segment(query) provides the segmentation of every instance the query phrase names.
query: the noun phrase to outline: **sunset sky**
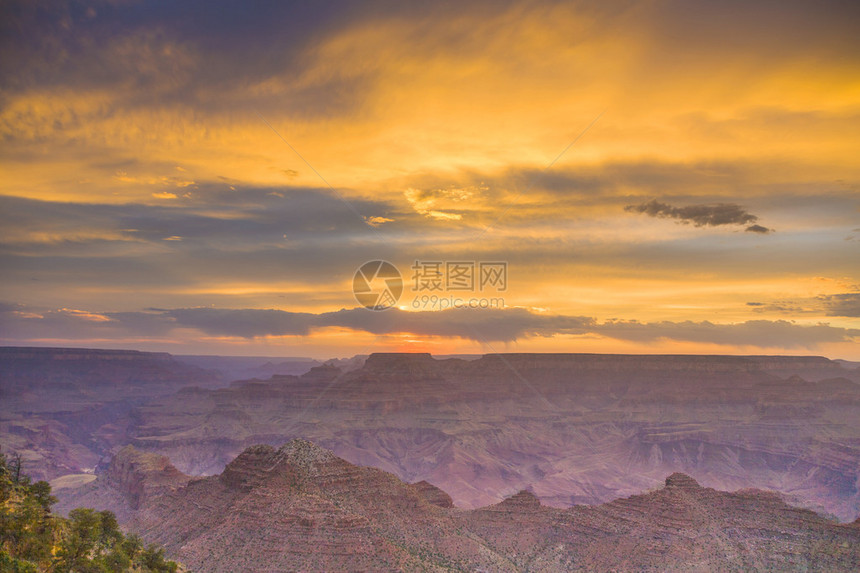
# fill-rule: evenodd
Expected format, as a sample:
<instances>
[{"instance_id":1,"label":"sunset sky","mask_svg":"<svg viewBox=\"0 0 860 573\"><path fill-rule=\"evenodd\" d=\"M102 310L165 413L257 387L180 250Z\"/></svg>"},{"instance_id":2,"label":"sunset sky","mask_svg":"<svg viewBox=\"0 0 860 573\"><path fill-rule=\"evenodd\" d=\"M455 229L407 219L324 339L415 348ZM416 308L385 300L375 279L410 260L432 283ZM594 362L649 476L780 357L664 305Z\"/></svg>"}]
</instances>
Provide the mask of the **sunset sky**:
<instances>
[{"instance_id":1,"label":"sunset sky","mask_svg":"<svg viewBox=\"0 0 860 573\"><path fill-rule=\"evenodd\" d=\"M0 4L0 345L82 346L192 353L330 357L389 350L438 353L547 352L814 354L860 361L860 2L649 1L645 2L146 2L111 0L103 2L10 1ZM506 262L507 289L434 292L439 296L503 298L502 309L414 309L423 294L412 281L415 262ZM376 312L362 308L352 293L354 272L371 259L391 261L404 276L404 289L397 308Z\"/></svg>"}]
</instances>

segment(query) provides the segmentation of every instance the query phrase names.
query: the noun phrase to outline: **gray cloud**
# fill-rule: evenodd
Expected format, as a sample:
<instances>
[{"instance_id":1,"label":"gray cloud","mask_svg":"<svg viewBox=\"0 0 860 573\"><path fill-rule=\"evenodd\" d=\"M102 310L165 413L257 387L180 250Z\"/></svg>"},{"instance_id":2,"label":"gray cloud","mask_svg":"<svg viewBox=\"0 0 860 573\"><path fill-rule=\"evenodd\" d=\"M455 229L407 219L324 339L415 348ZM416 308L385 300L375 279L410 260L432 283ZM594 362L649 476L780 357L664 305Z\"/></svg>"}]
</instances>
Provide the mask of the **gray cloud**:
<instances>
[{"instance_id":1,"label":"gray cloud","mask_svg":"<svg viewBox=\"0 0 860 573\"><path fill-rule=\"evenodd\" d=\"M842 294L826 295L818 297L824 304L827 310L828 316L855 317L860 317L860 293L844 293Z\"/></svg>"},{"instance_id":2,"label":"gray cloud","mask_svg":"<svg viewBox=\"0 0 860 573\"><path fill-rule=\"evenodd\" d=\"M312 327L316 326L318 315L307 313L296 313L279 310L251 309L189 308L191 309L177 309L164 311L164 315L174 319L178 326L195 328L209 335L251 338L262 336L305 335L309 334Z\"/></svg>"},{"instance_id":3,"label":"gray cloud","mask_svg":"<svg viewBox=\"0 0 860 573\"><path fill-rule=\"evenodd\" d=\"M698 227L705 226L740 225L757 222L758 217L749 213L740 205L728 203L722 203L710 205L693 205L682 207L675 207L666 203L659 202L655 199L638 205L629 205L625 207L625 211L646 214L652 217L669 218L677 219L684 223L691 223ZM753 225L746 230L754 232L769 232L765 228L758 225Z\"/></svg>"},{"instance_id":4,"label":"gray cloud","mask_svg":"<svg viewBox=\"0 0 860 573\"><path fill-rule=\"evenodd\" d=\"M249 7L241 2L193 0L183 4L151 4L136 2L93 2L86 6L71 2L49 0L19 1L3 2L0 23L0 62L8 79L7 88L14 91L31 88L70 87L114 90L122 95L118 106L148 106L155 96L161 105L192 103L195 109L235 107L237 91L271 78L275 74L289 69L299 76L308 64L307 53L309 46L366 14L355 2L337 1L325 7L300 3L264 3ZM345 113L356 110L369 78L358 72L350 77L321 77L315 82L279 95L281 108L286 98L290 109L298 116ZM267 108L279 98L260 96L249 107Z\"/></svg>"},{"instance_id":5,"label":"gray cloud","mask_svg":"<svg viewBox=\"0 0 860 573\"><path fill-rule=\"evenodd\" d=\"M476 340L501 341L509 342L520 338L534 336L550 336L557 333L585 333L594 321L588 317L548 315L537 314L522 308L498 309L477 309L463 308L431 312L410 312L393 309L383 312L371 313L363 309L342 310L320 315L320 326L340 326L380 334L407 332L431 336L454 336Z\"/></svg>"},{"instance_id":6,"label":"gray cloud","mask_svg":"<svg viewBox=\"0 0 860 573\"><path fill-rule=\"evenodd\" d=\"M173 41L206 61L194 70L194 83L213 85L247 84L282 70L300 68L309 49L347 26L390 20L416 20L425 24L416 30L415 43L457 51L473 46L480 38L473 37L471 26L444 28L432 24L460 17L483 23L495 14L520 7L524 2L505 1L435 2L431 3L337 0L323 3L301 2L246 3L226 0L191 0L184 2L93 1L85 3L57 0L8 0L0 4L0 60L12 86L82 82L92 85L127 82L131 77L142 83L153 72L151 64L169 60L160 50L135 54L120 53L108 61L98 55L109 50L112 37L133 37L151 31L154 47ZM833 0L811 5L807 2L714 3L697 0L674 0L658 4L648 11L636 10L637 23L654 32L656 40L643 57L684 62L724 64L725 52L738 49L749 58L788 58L798 56L826 59L859 53L854 42L858 12L855 3ZM578 2L578 8L605 25L622 10L599 2ZM539 7L548 10L560 0L538 2ZM176 80L175 91L180 92L185 85ZM731 23L731 37L726 37L727 23Z\"/></svg>"},{"instance_id":7,"label":"gray cloud","mask_svg":"<svg viewBox=\"0 0 860 573\"><path fill-rule=\"evenodd\" d=\"M822 311L819 305L810 306L812 305L801 306L798 301L780 301L770 304L759 303L755 305L747 303L748 306L754 306L753 312L760 314L770 314L772 313L786 315L813 314L821 315Z\"/></svg>"},{"instance_id":8,"label":"gray cloud","mask_svg":"<svg viewBox=\"0 0 860 573\"><path fill-rule=\"evenodd\" d=\"M346 205L333 193L327 190L287 187L269 189L230 187L224 184L201 183L191 196L170 201L169 205L161 206L129 203L117 205L42 201L8 196L0 197L0 243L25 244L34 233L39 242L44 242L46 235L57 234L56 243L89 241L82 231L115 231L122 234L122 238L134 241L161 241L164 237L173 235L219 243L223 241L235 246L239 243L264 243L279 240L286 233L295 238L319 237L334 232L341 234L370 232L360 216L379 216L395 212L394 206L385 202L353 199Z\"/></svg>"},{"instance_id":9,"label":"gray cloud","mask_svg":"<svg viewBox=\"0 0 860 573\"><path fill-rule=\"evenodd\" d=\"M611 321L599 326L596 331L601 334L614 338L633 341L646 342L663 338L675 340L726 345L744 345L765 348L814 348L823 343L846 342L860 337L860 329L849 329L831 326L827 324L803 325L783 320L772 321L764 320L752 320L741 323L727 324L716 324L708 321L698 322L689 321L675 322L642 323L635 321Z\"/></svg>"},{"instance_id":10,"label":"gray cloud","mask_svg":"<svg viewBox=\"0 0 860 573\"><path fill-rule=\"evenodd\" d=\"M0 300L0 313L7 313L24 310L24 306L20 304L4 302Z\"/></svg>"},{"instance_id":11,"label":"gray cloud","mask_svg":"<svg viewBox=\"0 0 860 573\"><path fill-rule=\"evenodd\" d=\"M122 109L151 106L154 100L164 106L187 106L195 112L232 112L241 107L251 117L254 109L304 118L324 116L329 118L361 112L374 86L378 70L372 61L350 70L319 74L307 73L316 67L319 47L348 28L395 19L425 21L429 23L449 21L452 16L486 19L488 9L499 12L515 2L434 3L430 6L403 2L336 0L324 3L280 2L247 3L236 0L191 0L180 3L115 2L110 0L82 3L66 0L11 0L0 3L0 64L4 72L4 91L22 93L29 89L72 89L110 91L116 96L113 109L100 110L97 115L109 115ZM415 42L432 42L451 50L458 38L441 38L437 28L430 25L417 28L423 37L414 37ZM274 78L284 78L277 90L248 90L265 84ZM459 42L468 42L472 35L462 32ZM70 118L75 122L87 118Z\"/></svg>"},{"instance_id":12,"label":"gray cloud","mask_svg":"<svg viewBox=\"0 0 860 573\"><path fill-rule=\"evenodd\" d=\"M25 343L29 339L45 338L77 340L107 337L155 337L167 334L176 329L194 329L208 336L240 337L250 339L267 336L304 336L325 327L339 327L379 335L406 333L422 336L458 337L483 342L509 342L526 338L561 334L584 335L599 335L621 340L648 342L664 339L723 345L740 345L764 348L814 348L823 343L845 342L860 338L860 329L849 329L822 324L804 325L782 320L755 320L731 324L717 324L706 321L664 322L647 323L630 320L612 320L600 322L588 317L544 314L521 308L497 309L451 309L434 312L409 312L393 309L383 312L374 312L356 308L324 313L298 313L275 309L245 309L189 308L117 313L92 313L79 310L21 311L20 306L7 304L0 311L0 333L5 343Z\"/></svg>"},{"instance_id":13,"label":"gray cloud","mask_svg":"<svg viewBox=\"0 0 860 573\"><path fill-rule=\"evenodd\" d=\"M504 260L521 276L528 276L537 266L548 280L560 280L581 265L635 267L665 276L684 276L691 272L713 272L715 263L726 272L760 277L802 272L824 276L849 276L854 243L839 240L826 248L802 235L789 246L767 240L757 252L746 248L748 236L740 233L717 243L707 233L680 241L632 242L614 238L595 242L586 237L536 238L532 224L564 225L566 216L576 216L575 197L566 201L560 190L552 212L532 213L521 233L515 226L509 239L473 242L476 232L467 226L441 225L417 213L404 201L350 200L361 216L394 219L373 230L328 190L282 187L260 189L203 181L190 197L168 201L166 205L115 205L54 202L0 196L0 260L6 298L30 304L48 301L57 306L91 307L94 300L105 307L131 311L127 292L134 292L135 304L170 308L191 306L244 307L294 305L298 308L320 307L323 299L335 309L349 303L348 292L320 293L316 286L339 281L348 282L357 266L370 259L388 259L404 269L413 259L445 254L446 258ZM260 298L201 294L209 287L238 281L263 285L297 283L285 300L277 293ZM853 213L857 202L841 194L812 198L795 198L788 202L791 209L804 209L814 201L828 204L827 217ZM624 204L624 196L586 198L587 192L580 199L616 215ZM510 209L498 226L516 221L521 209ZM175 236L183 240L163 240Z\"/></svg>"},{"instance_id":14,"label":"gray cloud","mask_svg":"<svg viewBox=\"0 0 860 573\"><path fill-rule=\"evenodd\" d=\"M189 308L160 311L162 315L171 319L174 326L195 328L209 335L253 338L261 336L308 335L316 328L339 327L379 335L406 333L429 336L447 336L481 340L510 342L521 338L533 336L549 336L561 332L578 334L588 332L594 322L588 317L554 316L536 314L524 309L451 309L435 312L408 312L393 308L383 312L372 312L361 308L347 309L317 314L292 312L274 309L239 309ZM126 313L125 322L140 320L132 313ZM107 314L118 319L118 315Z\"/></svg>"},{"instance_id":15,"label":"gray cloud","mask_svg":"<svg viewBox=\"0 0 860 573\"><path fill-rule=\"evenodd\" d=\"M747 232L751 232L759 234L768 234L774 232L774 230L757 224L749 226L744 230Z\"/></svg>"},{"instance_id":16,"label":"gray cloud","mask_svg":"<svg viewBox=\"0 0 860 573\"><path fill-rule=\"evenodd\" d=\"M746 302L747 306L753 307L753 312L764 314L769 313L788 315L795 315L806 314L811 315L855 318L860 316L860 292L853 292L785 300L776 300L769 303L757 302Z\"/></svg>"},{"instance_id":17,"label":"gray cloud","mask_svg":"<svg viewBox=\"0 0 860 573\"><path fill-rule=\"evenodd\" d=\"M4 269L6 286L64 276L63 282L107 286L130 284L188 285L216 280L276 280L288 273L307 283L331 279L334 272L350 272L360 261L392 256L403 225L414 219L420 226L422 218L410 211L401 212L386 202L354 199L350 203L357 215L330 191L298 188L258 189L229 189L226 185L202 184L192 197L173 200L166 206L135 204L108 205L52 202L0 196L0 262ZM393 220L382 230L370 229L360 217L385 216Z\"/></svg>"}]
</instances>

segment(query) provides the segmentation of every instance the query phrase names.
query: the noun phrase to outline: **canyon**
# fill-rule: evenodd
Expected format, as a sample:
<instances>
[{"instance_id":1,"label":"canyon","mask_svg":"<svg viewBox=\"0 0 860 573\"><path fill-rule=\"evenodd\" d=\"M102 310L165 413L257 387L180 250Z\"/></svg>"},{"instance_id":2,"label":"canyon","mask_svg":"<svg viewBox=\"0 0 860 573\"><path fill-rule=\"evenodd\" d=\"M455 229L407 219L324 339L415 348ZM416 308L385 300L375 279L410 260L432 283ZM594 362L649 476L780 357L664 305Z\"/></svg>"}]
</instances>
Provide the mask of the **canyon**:
<instances>
[{"instance_id":1,"label":"canyon","mask_svg":"<svg viewBox=\"0 0 860 573\"><path fill-rule=\"evenodd\" d=\"M64 348L0 347L0 442L4 453L21 454L27 473L34 479L52 480L65 477L64 483L76 483L75 478L85 478L110 450L111 445L99 436L116 431L116 424L136 406L156 397L171 395L184 386L194 384L207 389L222 385L218 373L180 362L167 353L152 353L129 350L107 350Z\"/></svg>"},{"instance_id":2,"label":"canyon","mask_svg":"<svg viewBox=\"0 0 860 573\"><path fill-rule=\"evenodd\" d=\"M24 452L27 469L37 478L53 479L61 500L95 477L125 445L167 457L180 473L195 476L217 475L249 446L266 444L277 447L295 438L308 439L351 463L385 470L407 483L426 482L443 489L459 508L474 509L498 503L522 490L528 490L546 506L562 509L578 504L600 504L658 488L673 472L684 472L706 487L729 491L750 488L778 491L790 502L851 523L860 513L860 371L856 365L820 357L543 354L494 354L478 357L436 359L428 354L372 354L366 359L313 365L305 374L278 374L228 383L222 374L166 355L96 351L72 370L60 350L51 360L36 359L24 369L25 349L2 359L0 437L5 452Z\"/></svg>"},{"instance_id":3,"label":"canyon","mask_svg":"<svg viewBox=\"0 0 860 573\"><path fill-rule=\"evenodd\" d=\"M494 505L470 510L456 508L447 493L426 482L409 484L380 469L356 466L305 440L295 439L279 448L263 445L248 447L219 474L201 479L182 474L163 457L125 446L94 482L79 489L61 510L83 504L115 511L126 528L167 548L169 554L195 571L546 571L696 571L805 570L854 571L860 566L860 520L848 525L790 505L777 493L748 489L730 493L703 487L686 474L673 473L652 491L598 505L559 509L545 506L532 491L523 490Z\"/></svg>"},{"instance_id":4,"label":"canyon","mask_svg":"<svg viewBox=\"0 0 860 573\"><path fill-rule=\"evenodd\" d=\"M707 486L727 490L752 487L780 491L801 505L851 521L860 514L860 373L822 357L779 357L564 355L487 355L474 360L438 359L422 354L372 354L361 368L346 372L331 366L317 366L304 375L240 381L221 389L186 388L173 396L156 399L131 411L123 435L112 435L115 446L131 444L142 450L166 455L184 472L195 475L215 474L249 445L261 443L277 446L295 437L310 439L350 462L384 469L409 482L425 480L446 490L460 507L474 508L498 502L527 487L545 503L556 507L603 502L649 490L675 471L688 473Z\"/></svg>"}]
</instances>

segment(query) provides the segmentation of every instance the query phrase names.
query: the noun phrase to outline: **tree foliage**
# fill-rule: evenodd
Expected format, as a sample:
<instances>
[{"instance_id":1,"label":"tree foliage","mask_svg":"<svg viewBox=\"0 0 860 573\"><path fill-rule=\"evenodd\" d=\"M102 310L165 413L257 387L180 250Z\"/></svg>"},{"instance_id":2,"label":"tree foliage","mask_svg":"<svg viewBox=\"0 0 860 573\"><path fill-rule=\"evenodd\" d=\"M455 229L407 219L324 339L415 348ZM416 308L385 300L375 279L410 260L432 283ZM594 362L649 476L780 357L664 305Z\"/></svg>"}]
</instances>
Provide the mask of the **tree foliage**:
<instances>
[{"instance_id":1,"label":"tree foliage","mask_svg":"<svg viewBox=\"0 0 860 573\"><path fill-rule=\"evenodd\" d=\"M172 573L178 570L177 563L165 559L164 550L155 546L146 547L137 536L123 534L113 512L81 508L70 511L68 519L51 514L51 507L57 500L51 493L50 485L44 481L32 482L22 471L21 456L0 454L0 571L14 573L111 573L115 572L154 573Z\"/></svg>"}]
</instances>

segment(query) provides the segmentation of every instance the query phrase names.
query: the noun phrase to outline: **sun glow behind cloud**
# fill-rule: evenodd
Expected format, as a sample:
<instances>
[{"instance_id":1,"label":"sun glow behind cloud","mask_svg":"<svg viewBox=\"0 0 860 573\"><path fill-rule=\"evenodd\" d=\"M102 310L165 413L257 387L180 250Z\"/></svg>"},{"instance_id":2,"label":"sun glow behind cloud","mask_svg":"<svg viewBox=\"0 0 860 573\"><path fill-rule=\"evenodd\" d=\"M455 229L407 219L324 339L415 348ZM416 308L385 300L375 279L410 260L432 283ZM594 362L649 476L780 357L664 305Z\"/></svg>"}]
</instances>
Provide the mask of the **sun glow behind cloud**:
<instances>
[{"instance_id":1,"label":"sun glow behind cloud","mask_svg":"<svg viewBox=\"0 0 860 573\"><path fill-rule=\"evenodd\" d=\"M415 259L507 261L512 271L506 306L541 306L553 315L677 323L710 321L727 325L763 320L856 330L860 324L850 306L825 305L819 297L854 296L860 289L855 231L860 210L860 93L857 9L849 4L660 2L636 3L458 3L309 7L272 6L253 12L237 3L221 16L201 3L196 19L178 16L170 6L94 4L88 12L58 3L8 3L2 66L7 81L0 107L0 133L3 137L2 300L44 312L73 307L98 316L156 308L278 309L319 314L357 306L350 289L351 274L366 260L391 259L405 275ZM280 338L205 337L193 327L183 332L194 349L291 345L317 349L418 346L490 351L469 338L408 332L373 335L338 325ZM608 328L599 333L537 336L527 330L506 349L750 352L747 339L691 340L690 330L672 330L674 338L631 341ZM806 340L802 348L860 358L850 340ZM17 320L5 322L4 343L47 339ZM148 345L175 344L176 332L146 338ZM778 345L757 347L795 352L787 338ZM362 343L346 343L348 331Z\"/></svg>"}]
</instances>

